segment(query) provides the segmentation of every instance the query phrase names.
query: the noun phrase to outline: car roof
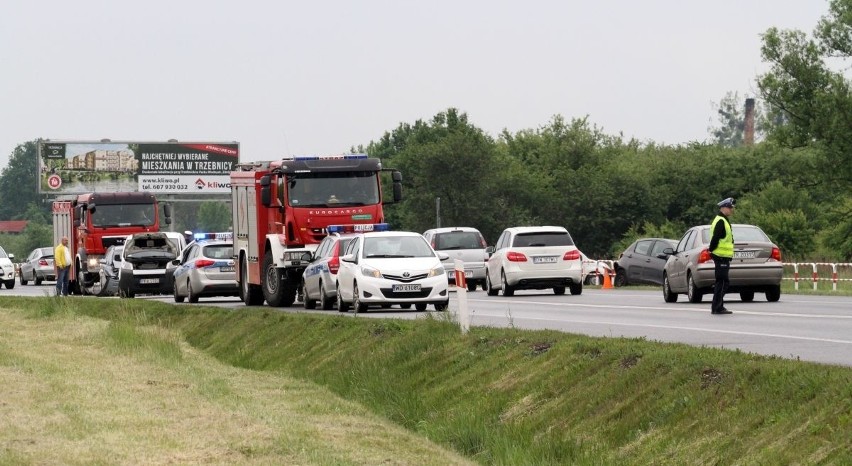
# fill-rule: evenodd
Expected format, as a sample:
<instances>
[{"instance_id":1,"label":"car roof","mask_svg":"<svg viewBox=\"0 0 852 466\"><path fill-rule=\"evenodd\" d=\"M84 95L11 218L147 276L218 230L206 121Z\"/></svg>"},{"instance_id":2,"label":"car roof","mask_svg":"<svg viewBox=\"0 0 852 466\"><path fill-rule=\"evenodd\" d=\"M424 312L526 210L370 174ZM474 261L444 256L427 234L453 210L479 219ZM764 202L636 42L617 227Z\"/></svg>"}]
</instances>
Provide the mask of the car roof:
<instances>
[{"instance_id":1,"label":"car roof","mask_svg":"<svg viewBox=\"0 0 852 466\"><path fill-rule=\"evenodd\" d=\"M402 236L423 237L420 233L415 232L403 231L385 231L381 232L365 232L360 234L366 237L389 237Z\"/></svg>"},{"instance_id":2,"label":"car roof","mask_svg":"<svg viewBox=\"0 0 852 466\"><path fill-rule=\"evenodd\" d=\"M567 233L567 229L563 227L559 226L522 226L518 227L512 227L505 229L515 234L529 233L548 232L562 232Z\"/></svg>"},{"instance_id":3,"label":"car roof","mask_svg":"<svg viewBox=\"0 0 852 466\"><path fill-rule=\"evenodd\" d=\"M439 228L430 229L423 233L435 233L437 234L457 231L470 232L475 232L479 233L478 229L471 227L441 227Z\"/></svg>"}]
</instances>

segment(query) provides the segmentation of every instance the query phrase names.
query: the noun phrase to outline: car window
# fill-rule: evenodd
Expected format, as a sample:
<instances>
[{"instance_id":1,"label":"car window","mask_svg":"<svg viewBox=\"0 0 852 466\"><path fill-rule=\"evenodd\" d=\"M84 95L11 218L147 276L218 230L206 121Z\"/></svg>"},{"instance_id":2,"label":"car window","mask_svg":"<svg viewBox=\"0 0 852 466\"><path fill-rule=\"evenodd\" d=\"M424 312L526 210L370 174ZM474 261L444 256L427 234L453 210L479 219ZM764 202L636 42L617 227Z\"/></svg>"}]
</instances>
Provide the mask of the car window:
<instances>
[{"instance_id":1,"label":"car window","mask_svg":"<svg viewBox=\"0 0 852 466\"><path fill-rule=\"evenodd\" d=\"M650 249L653 241L649 240L643 240L638 242L637 243L635 249L635 253L643 255L649 255Z\"/></svg>"},{"instance_id":2,"label":"car window","mask_svg":"<svg viewBox=\"0 0 852 466\"><path fill-rule=\"evenodd\" d=\"M339 255L353 242L354 238L342 238L339 240L340 246L337 250ZM334 250L333 248L330 248L330 254L328 255L332 255Z\"/></svg>"},{"instance_id":3,"label":"car window","mask_svg":"<svg viewBox=\"0 0 852 466\"><path fill-rule=\"evenodd\" d=\"M676 251L678 252L682 252L686 250L687 248L687 242L690 238L693 232L693 230L688 230L681 239L677 246Z\"/></svg>"},{"instance_id":4,"label":"car window","mask_svg":"<svg viewBox=\"0 0 852 466\"><path fill-rule=\"evenodd\" d=\"M567 232L536 232L534 233L521 233L516 236L513 241L513 247L534 247L557 246L569 246L574 245L573 241Z\"/></svg>"},{"instance_id":5,"label":"car window","mask_svg":"<svg viewBox=\"0 0 852 466\"><path fill-rule=\"evenodd\" d=\"M481 235L477 232L470 232L461 231L457 232L448 232L435 235L433 243L436 250L480 249L484 247Z\"/></svg>"},{"instance_id":6,"label":"car window","mask_svg":"<svg viewBox=\"0 0 852 466\"><path fill-rule=\"evenodd\" d=\"M662 253L664 249L671 246L667 241L658 240L654 244L651 250L650 255L654 257Z\"/></svg>"},{"instance_id":7,"label":"car window","mask_svg":"<svg viewBox=\"0 0 852 466\"><path fill-rule=\"evenodd\" d=\"M508 231L504 231L498 239L497 244L496 242L495 250L499 250L506 247L508 243L509 232Z\"/></svg>"}]
</instances>

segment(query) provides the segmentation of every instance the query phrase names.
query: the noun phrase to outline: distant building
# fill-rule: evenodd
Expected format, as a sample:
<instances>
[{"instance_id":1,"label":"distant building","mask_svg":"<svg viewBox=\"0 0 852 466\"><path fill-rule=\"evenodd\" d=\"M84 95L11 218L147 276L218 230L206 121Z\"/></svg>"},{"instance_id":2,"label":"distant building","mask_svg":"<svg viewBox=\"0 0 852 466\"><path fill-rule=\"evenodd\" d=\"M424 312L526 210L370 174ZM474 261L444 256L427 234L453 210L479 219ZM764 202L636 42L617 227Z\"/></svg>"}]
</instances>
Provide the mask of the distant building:
<instances>
[{"instance_id":1,"label":"distant building","mask_svg":"<svg viewBox=\"0 0 852 466\"><path fill-rule=\"evenodd\" d=\"M25 220L13 220L9 221L0 221L0 233L15 234L20 234L25 229L29 222Z\"/></svg>"}]
</instances>

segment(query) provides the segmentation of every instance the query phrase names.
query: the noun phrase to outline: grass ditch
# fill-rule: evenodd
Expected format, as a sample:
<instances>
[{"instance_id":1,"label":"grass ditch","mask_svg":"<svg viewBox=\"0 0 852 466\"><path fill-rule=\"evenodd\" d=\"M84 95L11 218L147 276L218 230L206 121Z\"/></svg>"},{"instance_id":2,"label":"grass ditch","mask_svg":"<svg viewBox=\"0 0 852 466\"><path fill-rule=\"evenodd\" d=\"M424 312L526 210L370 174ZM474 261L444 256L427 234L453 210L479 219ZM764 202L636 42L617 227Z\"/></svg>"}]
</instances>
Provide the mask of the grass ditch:
<instances>
[{"instance_id":1,"label":"grass ditch","mask_svg":"<svg viewBox=\"0 0 852 466\"><path fill-rule=\"evenodd\" d=\"M112 351L142 353L148 360L179 367L185 364L179 345L183 342L234 367L289 377L319 385L421 436L483 464L852 464L852 369L716 349L650 342L643 339L594 338L557 332L475 327L463 337L453 323L442 319L392 320L284 313L266 308L232 311L200 306L179 306L140 300L8 298L3 306L28 310L33 319L85 316L108 320L105 337Z\"/></svg>"}]
</instances>

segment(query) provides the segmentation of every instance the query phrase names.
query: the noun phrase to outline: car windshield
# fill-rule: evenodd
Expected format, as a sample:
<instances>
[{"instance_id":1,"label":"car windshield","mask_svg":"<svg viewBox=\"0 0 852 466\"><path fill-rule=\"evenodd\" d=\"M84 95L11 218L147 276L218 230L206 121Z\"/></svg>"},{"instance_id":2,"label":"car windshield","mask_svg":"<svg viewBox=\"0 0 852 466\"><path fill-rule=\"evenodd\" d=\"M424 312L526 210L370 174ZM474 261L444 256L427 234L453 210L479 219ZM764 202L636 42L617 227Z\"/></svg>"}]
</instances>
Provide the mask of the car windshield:
<instances>
[{"instance_id":1,"label":"car windshield","mask_svg":"<svg viewBox=\"0 0 852 466\"><path fill-rule=\"evenodd\" d=\"M365 258L387 258L410 257L434 257L434 253L428 244L422 237L412 236L379 236L365 238L363 249Z\"/></svg>"},{"instance_id":2,"label":"car windshield","mask_svg":"<svg viewBox=\"0 0 852 466\"><path fill-rule=\"evenodd\" d=\"M480 249L485 247L479 233L475 232L461 232L452 232L437 234L435 237L435 242L434 246L436 250Z\"/></svg>"},{"instance_id":3,"label":"car windshield","mask_svg":"<svg viewBox=\"0 0 852 466\"><path fill-rule=\"evenodd\" d=\"M8 256L5 251L1 247L0 249L0 258L8 258Z\"/></svg>"},{"instance_id":4,"label":"car windshield","mask_svg":"<svg viewBox=\"0 0 852 466\"><path fill-rule=\"evenodd\" d=\"M535 233L522 233L515 236L512 246L517 247L534 247L557 246L570 246L574 245L573 240L567 232L537 232Z\"/></svg>"},{"instance_id":5,"label":"car windshield","mask_svg":"<svg viewBox=\"0 0 852 466\"><path fill-rule=\"evenodd\" d=\"M54 253L54 252L53 248L40 248L40 253L42 257L53 257Z\"/></svg>"},{"instance_id":6,"label":"car windshield","mask_svg":"<svg viewBox=\"0 0 852 466\"><path fill-rule=\"evenodd\" d=\"M373 205L379 203L378 181L374 172L339 172L327 173L319 172L317 173L307 173L288 176L287 188L288 200L289 205L295 207L315 207L354 206Z\"/></svg>"},{"instance_id":7,"label":"car windshield","mask_svg":"<svg viewBox=\"0 0 852 466\"><path fill-rule=\"evenodd\" d=\"M155 214L155 204L125 204L121 205L99 204L91 216L92 225L96 227L119 226L129 226L134 225L149 226L154 224Z\"/></svg>"}]
</instances>

